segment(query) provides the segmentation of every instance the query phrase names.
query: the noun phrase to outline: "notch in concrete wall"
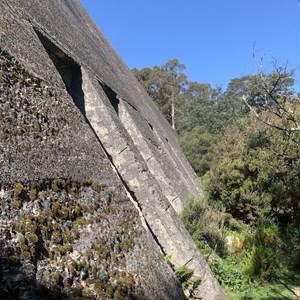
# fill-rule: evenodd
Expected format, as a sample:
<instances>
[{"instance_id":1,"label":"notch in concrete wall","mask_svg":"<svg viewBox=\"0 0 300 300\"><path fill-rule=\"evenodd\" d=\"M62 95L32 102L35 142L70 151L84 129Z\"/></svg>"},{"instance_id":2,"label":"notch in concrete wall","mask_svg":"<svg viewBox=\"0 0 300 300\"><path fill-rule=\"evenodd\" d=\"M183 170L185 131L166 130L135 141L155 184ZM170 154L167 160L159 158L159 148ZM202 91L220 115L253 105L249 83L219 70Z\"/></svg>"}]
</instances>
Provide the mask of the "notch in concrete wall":
<instances>
[{"instance_id":1,"label":"notch in concrete wall","mask_svg":"<svg viewBox=\"0 0 300 300\"><path fill-rule=\"evenodd\" d=\"M119 106L120 102L118 98L117 97L117 93L116 93L108 86L106 84L99 81L99 83L101 86L106 95L115 111L117 114L118 116L119 114Z\"/></svg>"},{"instance_id":2,"label":"notch in concrete wall","mask_svg":"<svg viewBox=\"0 0 300 300\"><path fill-rule=\"evenodd\" d=\"M147 120L145 120L153 132L153 127L151 123L146 119Z\"/></svg>"},{"instance_id":3,"label":"notch in concrete wall","mask_svg":"<svg viewBox=\"0 0 300 300\"><path fill-rule=\"evenodd\" d=\"M48 38L38 30L34 29L41 43L45 49L56 68L60 75L66 87L67 91L72 98L77 107L79 108L84 116L85 114L84 94L82 90L82 73L80 65L77 63L69 56L65 53L58 47Z\"/></svg>"}]
</instances>

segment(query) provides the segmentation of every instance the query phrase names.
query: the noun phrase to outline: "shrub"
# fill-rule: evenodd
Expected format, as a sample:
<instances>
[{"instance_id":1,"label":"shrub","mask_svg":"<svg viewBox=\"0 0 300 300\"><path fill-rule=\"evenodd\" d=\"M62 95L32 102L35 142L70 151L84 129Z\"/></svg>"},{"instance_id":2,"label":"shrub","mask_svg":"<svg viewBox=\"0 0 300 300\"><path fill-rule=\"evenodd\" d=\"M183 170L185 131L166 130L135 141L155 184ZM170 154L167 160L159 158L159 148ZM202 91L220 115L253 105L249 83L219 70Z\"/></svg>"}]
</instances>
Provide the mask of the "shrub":
<instances>
[{"instance_id":1,"label":"shrub","mask_svg":"<svg viewBox=\"0 0 300 300\"><path fill-rule=\"evenodd\" d=\"M182 285L183 288L187 288L185 287L189 284L189 280L192 276L194 271L186 266L184 265L179 267L175 270L175 274L178 279Z\"/></svg>"},{"instance_id":2,"label":"shrub","mask_svg":"<svg viewBox=\"0 0 300 300\"><path fill-rule=\"evenodd\" d=\"M243 254L243 252L245 248L245 244L247 240L249 235L246 233L249 231L236 232L238 231L228 231L228 235L226 237L226 248L228 252L229 253L233 254L238 258L240 258Z\"/></svg>"},{"instance_id":3,"label":"shrub","mask_svg":"<svg viewBox=\"0 0 300 300\"><path fill-rule=\"evenodd\" d=\"M164 260L168 265L172 266L170 259L171 259L172 254L168 253L167 252L164 256Z\"/></svg>"},{"instance_id":4,"label":"shrub","mask_svg":"<svg viewBox=\"0 0 300 300\"><path fill-rule=\"evenodd\" d=\"M198 246L200 245L199 242L204 241L221 256L224 256L225 252L225 233L223 223L224 225L224 213L221 212L209 206L204 198L191 198L188 202L181 215L183 223L195 241L198 241ZM206 246L205 243L202 244L206 247Z\"/></svg>"},{"instance_id":5,"label":"shrub","mask_svg":"<svg viewBox=\"0 0 300 300\"><path fill-rule=\"evenodd\" d=\"M285 252L287 260L287 263L291 268L300 269L300 230L299 225L295 224L290 224L287 228L284 233L285 233L284 238L285 236Z\"/></svg>"},{"instance_id":6,"label":"shrub","mask_svg":"<svg viewBox=\"0 0 300 300\"><path fill-rule=\"evenodd\" d=\"M191 131L187 131L181 134L179 138L180 145L185 155L189 161L196 173L200 176L204 175L210 169L210 165L213 157L213 149L219 136L208 132L205 128L199 126L195 126Z\"/></svg>"},{"instance_id":7,"label":"shrub","mask_svg":"<svg viewBox=\"0 0 300 300\"><path fill-rule=\"evenodd\" d=\"M243 273L242 266L236 259L235 257L230 255L225 260L213 258L209 263L210 267L214 274L216 278L219 282L225 289L230 290L243 291L251 282L249 277Z\"/></svg>"},{"instance_id":8,"label":"shrub","mask_svg":"<svg viewBox=\"0 0 300 300\"><path fill-rule=\"evenodd\" d=\"M257 278L263 281L271 281L278 278L279 274L279 270L281 269L280 260L282 256L280 252L281 242L278 231L276 227L270 227L266 228L262 227L257 228L253 238L250 242L251 246L247 248L250 250L245 251L245 254L243 262L244 266L243 269L245 273L251 277Z\"/></svg>"}]
</instances>

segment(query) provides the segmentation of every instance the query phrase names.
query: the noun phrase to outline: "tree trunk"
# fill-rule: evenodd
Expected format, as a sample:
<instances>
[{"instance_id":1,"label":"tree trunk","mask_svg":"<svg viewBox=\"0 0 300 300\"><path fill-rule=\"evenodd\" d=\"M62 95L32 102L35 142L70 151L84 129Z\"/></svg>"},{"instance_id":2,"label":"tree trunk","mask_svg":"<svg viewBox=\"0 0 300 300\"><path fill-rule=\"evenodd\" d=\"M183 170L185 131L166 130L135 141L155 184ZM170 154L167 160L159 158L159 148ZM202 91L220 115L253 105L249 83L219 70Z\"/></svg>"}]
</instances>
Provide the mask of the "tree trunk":
<instances>
[{"instance_id":1,"label":"tree trunk","mask_svg":"<svg viewBox=\"0 0 300 300\"><path fill-rule=\"evenodd\" d=\"M174 94L172 91L171 100L171 125L173 130L175 130L175 99Z\"/></svg>"}]
</instances>

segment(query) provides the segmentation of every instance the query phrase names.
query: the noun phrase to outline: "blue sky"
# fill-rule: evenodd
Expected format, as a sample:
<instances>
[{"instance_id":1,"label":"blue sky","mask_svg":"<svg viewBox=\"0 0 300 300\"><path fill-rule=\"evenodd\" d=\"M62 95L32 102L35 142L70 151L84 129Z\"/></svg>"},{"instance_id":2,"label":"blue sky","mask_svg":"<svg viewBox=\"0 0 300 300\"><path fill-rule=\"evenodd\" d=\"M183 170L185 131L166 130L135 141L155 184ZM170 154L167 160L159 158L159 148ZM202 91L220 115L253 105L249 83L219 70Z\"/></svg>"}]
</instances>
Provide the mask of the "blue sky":
<instances>
[{"instance_id":1,"label":"blue sky","mask_svg":"<svg viewBox=\"0 0 300 300\"><path fill-rule=\"evenodd\" d=\"M263 56L263 65L266 72L271 71L273 62L280 66L287 63L289 67L298 69L298 75L300 70L300 4L295 0L164 0L80 0L115 49L127 64L130 69L136 67L140 69L147 66L161 65L170 59L177 58L186 66L186 73L189 80L212 84L212 86L221 85L225 88L230 79L258 72L259 62ZM299 90L300 82L296 85Z\"/></svg>"}]
</instances>

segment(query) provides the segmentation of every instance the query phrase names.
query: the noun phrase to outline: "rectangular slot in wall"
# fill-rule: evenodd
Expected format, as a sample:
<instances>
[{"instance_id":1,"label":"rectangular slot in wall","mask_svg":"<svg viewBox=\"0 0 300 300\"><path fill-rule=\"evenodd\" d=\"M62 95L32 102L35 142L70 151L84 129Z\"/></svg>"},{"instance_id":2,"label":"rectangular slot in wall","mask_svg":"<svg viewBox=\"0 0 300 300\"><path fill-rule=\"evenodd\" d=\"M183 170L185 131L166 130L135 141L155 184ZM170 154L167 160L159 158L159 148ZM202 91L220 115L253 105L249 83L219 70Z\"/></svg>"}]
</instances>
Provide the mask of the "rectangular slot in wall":
<instances>
[{"instance_id":1,"label":"rectangular slot in wall","mask_svg":"<svg viewBox=\"0 0 300 300\"><path fill-rule=\"evenodd\" d=\"M120 102L118 98L117 99L117 95L110 87L103 83L99 81L99 83L101 86L106 95L115 111L117 114L118 116L119 114L119 106Z\"/></svg>"},{"instance_id":2,"label":"rectangular slot in wall","mask_svg":"<svg viewBox=\"0 0 300 300\"><path fill-rule=\"evenodd\" d=\"M76 106L79 108L83 115L85 115L84 94L82 90L82 73L80 65L76 62L58 47L48 38L38 30L36 28L35 31L41 43L45 49L60 75L66 87L67 91L72 98Z\"/></svg>"}]
</instances>

